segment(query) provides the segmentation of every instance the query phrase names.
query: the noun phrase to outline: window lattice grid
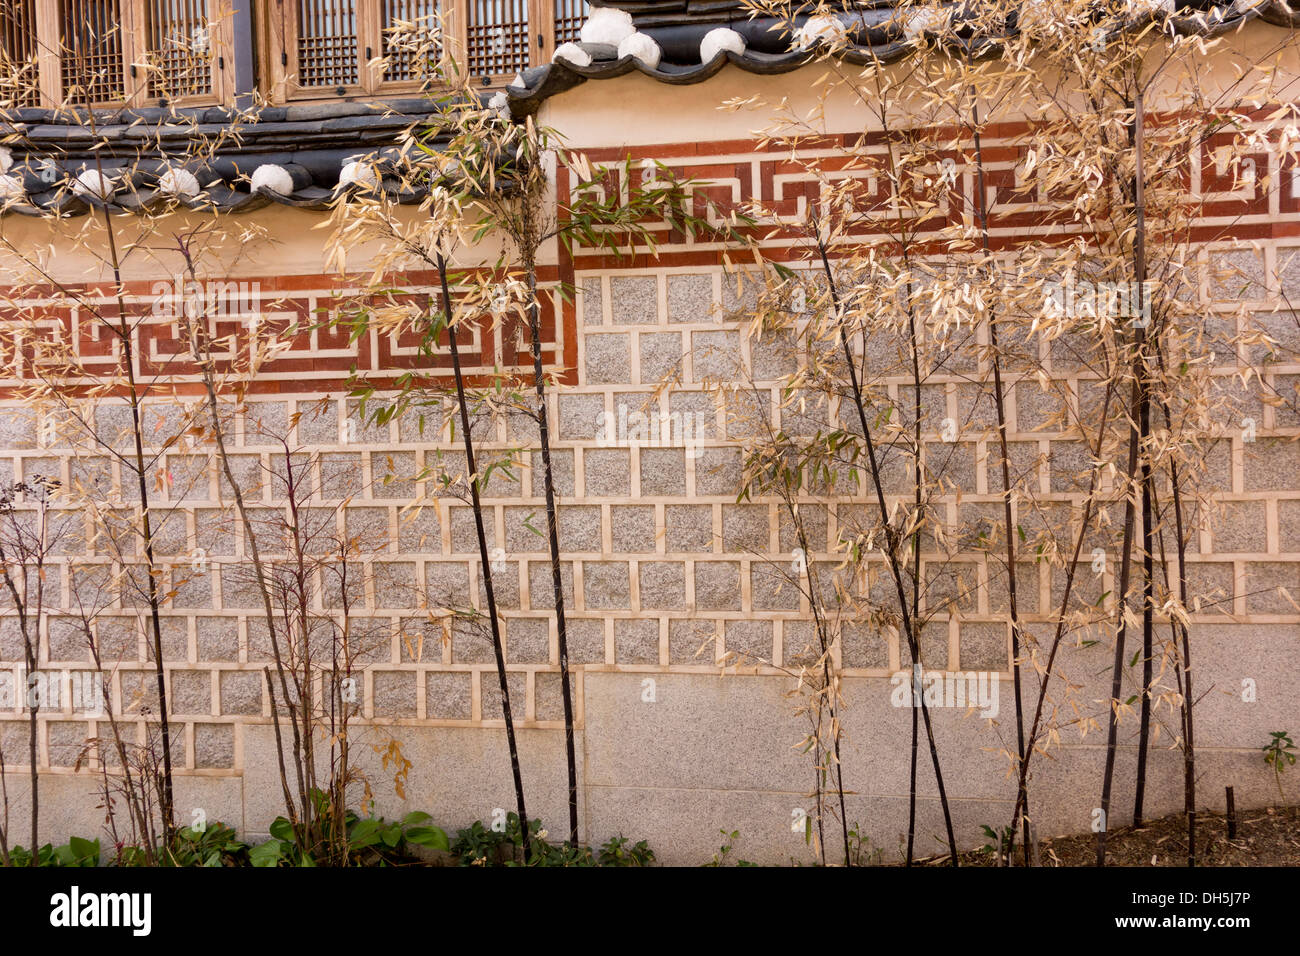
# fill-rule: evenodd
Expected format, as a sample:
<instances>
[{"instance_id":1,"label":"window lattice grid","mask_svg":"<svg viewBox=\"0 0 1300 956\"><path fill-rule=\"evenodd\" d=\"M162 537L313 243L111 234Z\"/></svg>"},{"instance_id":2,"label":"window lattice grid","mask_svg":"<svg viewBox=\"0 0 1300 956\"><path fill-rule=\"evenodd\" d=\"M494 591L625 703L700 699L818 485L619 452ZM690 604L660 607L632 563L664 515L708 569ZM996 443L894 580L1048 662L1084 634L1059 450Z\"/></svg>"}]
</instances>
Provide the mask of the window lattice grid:
<instances>
[{"instance_id":1,"label":"window lattice grid","mask_svg":"<svg viewBox=\"0 0 1300 956\"><path fill-rule=\"evenodd\" d=\"M529 67L530 33L527 0L468 0L469 16L467 28L468 68L471 75L482 76L512 74Z\"/></svg>"},{"instance_id":2,"label":"window lattice grid","mask_svg":"<svg viewBox=\"0 0 1300 956\"><path fill-rule=\"evenodd\" d=\"M297 81L300 87L352 86L359 82L358 46L355 3L351 0L299 0L298 12Z\"/></svg>"},{"instance_id":3,"label":"window lattice grid","mask_svg":"<svg viewBox=\"0 0 1300 956\"><path fill-rule=\"evenodd\" d=\"M437 60L441 52L441 45L436 32L442 28L438 20L439 0L382 0L382 16L381 27L384 39L384 50L388 65L383 78L388 81L407 81L423 79L431 73L432 62ZM417 33L393 33L394 25L400 21L415 23Z\"/></svg>"},{"instance_id":4,"label":"window lattice grid","mask_svg":"<svg viewBox=\"0 0 1300 956\"><path fill-rule=\"evenodd\" d=\"M113 101L124 99L126 94L120 0L62 0L60 21L61 69L64 102L68 103Z\"/></svg>"},{"instance_id":5,"label":"window lattice grid","mask_svg":"<svg viewBox=\"0 0 1300 956\"><path fill-rule=\"evenodd\" d=\"M0 8L0 106L35 106L40 100L37 52L35 12L35 0L7 0Z\"/></svg>"},{"instance_id":6,"label":"window lattice grid","mask_svg":"<svg viewBox=\"0 0 1300 956\"><path fill-rule=\"evenodd\" d=\"M583 0L555 0L555 21L554 25L555 43L557 47L566 42L577 42L582 25L589 15L589 4Z\"/></svg>"},{"instance_id":7,"label":"window lattice grid","mask_svg":"<svg viewBox=\"0 0 1300 956\"><path fill-rule=\"evenodd\" d=\"M151 96L177 97L212 94L212 27L206 16L207 0L148 0L148 55L152 67L149 84Z\"/></svg>"}]
</instances>

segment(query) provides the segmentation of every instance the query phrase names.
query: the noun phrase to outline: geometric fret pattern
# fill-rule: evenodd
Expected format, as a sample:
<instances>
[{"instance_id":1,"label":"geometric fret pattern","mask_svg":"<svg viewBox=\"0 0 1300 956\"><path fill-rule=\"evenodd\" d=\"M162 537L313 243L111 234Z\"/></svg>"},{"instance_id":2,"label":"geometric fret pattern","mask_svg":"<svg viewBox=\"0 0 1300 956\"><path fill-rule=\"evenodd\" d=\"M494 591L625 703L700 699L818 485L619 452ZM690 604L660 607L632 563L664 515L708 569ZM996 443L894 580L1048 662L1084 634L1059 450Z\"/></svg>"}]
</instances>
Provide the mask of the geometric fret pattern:
<instances>
[{"instance_id":1,"label":"geometric fret pattern","mask_svg":"<svg viewBox=\"0 0 1300 956\"><path fill-rule=\"evenodd\" d=\"M216 307L209 306L211 336L218 341L232 336L245 355L253 328L260 339L274 333L285 348L259 367L251 391L283 391L292 383L307 384L324 392L343 390L351 371L378 385L413 368L425 368L432 380L451 375L451 355L444 344L429 359L420 355L418 333L364 336L352 343L347 329L317 328L323 315L337 316L356 306L356 297L340 294L329 276L318 275L226 280L213 283ZM165 376L183 392L192 391L200 382L188 356L181 328L169 316L182 310L175 303L184 299L168 291L166 301L148 282L129 285L125 300L128 313L140 317L135 329L141 377ZM509 314L498 320L487 318L477 326L462 325L458 340L464 371L473 380L498 368L531 374L532 360L522 325ZM25 306L23 320L49 322L52 331L75 340L79 364L91 374L112 374L119 360L111 343L99 334L98 321L84 308L70 307L66 301L43 304L36 300ZM573 365L572 303L557 306L558 296L544 296L541 317L544 362L549 366ZM25 360L6 354L7 365L0 375L0 396L34 374ZM112 296L87 296L86 303L111 314L115 307ZM435 295L409 295L422 310L437 300ZM219 368L228 368L232 356L216 356ZM408 273L407 280L416 284L424 280ZM9 354L14 345L8 341L0 349Z\"/></svg>"}]
</instances>

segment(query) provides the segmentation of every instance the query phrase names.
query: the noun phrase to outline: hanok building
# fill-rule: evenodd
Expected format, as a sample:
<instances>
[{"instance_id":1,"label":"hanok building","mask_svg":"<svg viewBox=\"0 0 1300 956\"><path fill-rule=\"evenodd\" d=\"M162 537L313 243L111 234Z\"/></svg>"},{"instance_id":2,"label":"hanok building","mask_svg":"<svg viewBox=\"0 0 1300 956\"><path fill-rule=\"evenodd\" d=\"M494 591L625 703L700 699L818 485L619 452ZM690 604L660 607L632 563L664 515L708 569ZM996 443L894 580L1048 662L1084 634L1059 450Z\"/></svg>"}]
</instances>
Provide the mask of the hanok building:
<instances>
[{"instance_id":1,"label":"hanok building","mask_svg":"<svg viewBox=\"0 0 1300 956\"><path fill-rule=\"evenodd\" d=\"M388 186L365 178L411 127L439 121L414 53L389 42L402 23L439 12L431 0L11 0L0 14L7 73L0 162L7 313L49 300L49 328L66 331L83 366L117 375L119 352L62 286L117 315L114 278L97 220L170 210L120 262L124 305L142 314L183 275L163 249L170 237L213 217L246 238L203 258L201 276L240 300L232 312L297 325L243 390L227 441L257 510L286 512L285 454L300 465L301 505L344 537L372 535L347 612L375 636L354 671L359 717L349 736L384 815L422 808L451 828L514 807L496 665L482 629L449 625L434 612L457 602L482 608L481 569L469 504L425 479L461 449L450 396L436 413L376 423L348 396L354 374L390 384L412 361L410 343L330 327L341 281L324 254L322 225L347 185ZM808 500L805 550L779 497L739 498L747 441L712 382L747 380L785 428L799 424L779 385L798 356L750 333L755 287L738 282L722 245L669 234L652 257L547 244L539 278L577 293L546 297L544 361L560 377L550 405L575 716L581 838L644 837L666 862L704 862L725 832L741 831L740 855L774 862L807 856L803 815L814 812L807 715L789 695L816 639L812 597L797 583L801 560L835 575L841 535L874 500L866 489ZM833 159L875 121L847 90L825 92L817 36L842 37L837 61L849 67L914 56L916 38L884 0L848 5L834 21L753 16L734 1L646 0L592 7L569 0L454 0L444 38L498 109L553 129L594 163L654 161L736 203L757 199L796 218L817 200L817 184L789 147L760 139L761 116L719 105L756 96L807 112L821 102L826 135L806 150ZM1208 501L1190 537L1188 581L1205 605L1192 614L1201 802L1215 807L1228 783L1245 804L1268 802L1275 784L1259 753L1271 730L1296 727L1299 651L1300 533L1300 428L1294 392L1300 359L1292 297L1300 294L1300 189L1276 156L1260 152L1258 176L1243 184L1205 167L1203 189L1224 191L1234 231L1190 262L1207 323L1242 322L1243 311L1272 323L1274 356L1256 382L1291 398L1288 405L1242 393L1252 427L1206 439ZM265 625L225 477L208 439L162 440L203 395L167 316L135 329L155 539L178 821L197 809L248 834L264 833L283 808ZM110 584L85 628L80 584L90 568L128 579L140 544L113 551L96 531L97 513L139 504L124 391L95 393L90 435L68 428L58 404L35 408L18 325L10 325L0 426L0 467L24 514L38 506L37 476L60 481L50 512L73 526L43 558L34 663L44 673L100 672L131 741L147 742L158 726L152 625L138 595ZM1009 820L1017 788L1006 770L1015 739L1004 562L961 536L953 553L922 550L923 666L941 677L931 711L959 844L979 846L981 824ZM529 812L559 834L567 817L559 651L535 432L505 415L475 436L484 455L520 448L517 469L495 475L483 491ZM890 854L907 828L912 708L898 706L898 674L912 667L907 643L863 605L833 621L847 817ZM1064 694L1049 697L1061 734L1032 776L1032 816L1040 834L1087 831L1099 801L1114 627L1063 652L1081 711L1066 718ZM47 699L36 721L44 840L100 832L100 761L113 765L105 715ZM934 505L954 525L1002 513L994 420L961 411L982 366L978 338L967 364L936 370L924 384L937 444L941 419L958 419L953 469ZM1005 408L1008 442L1043 510L1081 508L1080 441L1054 416L1037 374L1013 380ZM26 652L10 597L0 625L0 734L12 821L23 820L29 789ZM1287 0L1219 5L1197 0L1172 14L1178 32L1211 35L1240 56L1275 48L1300 15ZM1061 569L1027 555L1016 571L1026 632L1049 644ZM1147 813L1171 813L1184 806L1176 715L1151 749ZM992 231L1015 233L1008 128L988 134ZM944 827L922 736L918 852L942 852ZM473 374L530 363L488 327L463 348ZM1043 376L1077 399L1090 388L1091 370L1041 342ZM1132 800L1135 723L1120 725L1116 807ZM1119 559L1087 571L1085 603L1116 593ZM879 367L874 386L902 402L914 382L906 368ZM337 621L343 593L320 577L310 613ZM1220 301L1211 266L1231 261L1250 286ZM395 739L410 766L400 798L381 752ZM693 422L691 434L626 433L658 412L658 422ZM953 706L953 687L984 688L984 706ZM973 202L977 177L963 165L953 189ZM1085 737L1072 721L1099 720Z\"/></svg>"}]
</instances>

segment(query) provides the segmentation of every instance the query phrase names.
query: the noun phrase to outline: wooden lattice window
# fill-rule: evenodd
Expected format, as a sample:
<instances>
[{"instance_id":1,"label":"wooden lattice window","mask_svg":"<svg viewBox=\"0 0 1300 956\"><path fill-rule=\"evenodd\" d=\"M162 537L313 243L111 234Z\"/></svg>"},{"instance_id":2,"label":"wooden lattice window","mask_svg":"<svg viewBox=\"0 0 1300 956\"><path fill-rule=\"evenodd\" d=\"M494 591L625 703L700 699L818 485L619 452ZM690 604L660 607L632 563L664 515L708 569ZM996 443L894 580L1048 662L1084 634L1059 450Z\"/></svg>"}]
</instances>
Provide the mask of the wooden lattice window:
<instances>
[{"instance_id":1,"label":"wooden lattice window","mask_svg":"<svg viewBox=\"0 0 1300 956\"><path fill-rule=\"evenodd\" d=\"M213 63L216 25L208 18L208 0L146 0L146 20L147 54L151 67L148 78L150 96L170 99L212 95L214 86Z\"/></svg>"},{"instance_id":2,"label":"wooden lattice window","mask_svg":"<svg viewBox=\"0 0 1300 956\"><path fill-rule=\"evenodd\" d=\"M61 84L64 102L108 102L125 100L128 88L121 0L61 0L59 22L59 54L61 61Z\"/></svg>"},{"instance_id":3,"label":"wooden lattice window","mask_svg":"<svg viewBox=\"0 0 1300 956\"><path fill-rule=\"evenodd\" d=\"M583 0L555 0L554 35L554 44L558 46L564 43L577 41L582 26L589 15L589 4Z\"/></svg>"},{"instance_id":4,"label":"wooden lattice window","mask_svg":"<svg viewBox=\"0 0 1300 956\"><path fill-rule=\"evenodd\" d=\"M387 66L383 78L385 82L420 81L429 75L431 65L428 61L436 60L440 53L441 44L434 45L434 36L430 33L423 38L409 35L395 35L395 24L402 22L415 23L419 32L440 30L438 0L382 0L381 13L381 29Z\"/></svg>"},{"instance_id":5,"label":"wooden lattice window","mask_svg":"<svg viewBox=\"0 0 1300 956\"><path fill-rule=\"evenodd\" d=\"M8 76L15 60L34 61L35 94L28 89L24 103L52 105L152 105L161 101L216 102L230 86L227 56L233 35L230 0L0 0L0 52L9 60ZM0 88L0 101L13 96Z\"/></svg>"},{"instance_id":6,"label":"wooden lattice window","mask_svg":"<svg viewBox=\"0 0 1300 956\"><path fill-rule=\"evenodd\" d=\"M267 74L273 99L346 96L417 91L428 81L434 61L441 55L440 31L451 31L456 6L440 0L269 0L263 20L269 37L270 67ZM400 24L414 24L419 35L402 28Z\"/></svg>"},{"instance_id":7,"label":"wooden lattice window","mask_svg":"<svg viewBox=\"0 0 1300 956\"><path fill-rule=\"evenodd\" d=\"M402 14L409 9L434 5L420 0L268 0L268 20L272 51L271 78L274 96L283 98L350 96L374 91L382 78L369 64L381 52L381 20L410 19ZM414 65L408 62L397 67L409 69Z\"/></svg>"},{"instance_id":8,"label":"wooden lattice window","mask_svg":"<svg viewBox=\"0 0 1300 956\"><path fill-rule=\"evenodd\" d=\"M443 49L430 41L417 50L409 32L394 28L399 22L439 27L444 40L464 69L484 86L506 82L531 65L547 60L554 45L576 37L589 11L584 0L267 0L259 8L259 22L266 38L264 50L268 92L273 100L396 93L417 90L429 79L432 63Z\"/></svg>"},{"instance_id":9,"label":"wooden lattice window","mask_svg":"<svg viewBox=\"0 0 1300 956\"><path fill-rule=\"evenodd\" d=\"M9 107L36 106L40 100L39 67L35 0L5 0L0 9L0 106Z\"/></svg>"},{"instance_id":10,"label":"wooden lattice window","mask_svg":"<svg viewBox=\"0 0 1300 956\"><path fill-rule=\"evenodd\" d=\"M481 77L511 76L529 66L531 41L529 0L468 0L466 31L468 69L471 75Z\"/></svg>"},{"instance_id":11,"label":"wooden lattice window","mask_svg":"<svg viewBox=\"0 0 1300 956\"><path fill-rule=\"evenodd\" d=\"M359 86L362 66L359 55L358 20L354 2L350 0L297 0L297 85L304 88L343 88Z\"/></svg>"}]
</instances>

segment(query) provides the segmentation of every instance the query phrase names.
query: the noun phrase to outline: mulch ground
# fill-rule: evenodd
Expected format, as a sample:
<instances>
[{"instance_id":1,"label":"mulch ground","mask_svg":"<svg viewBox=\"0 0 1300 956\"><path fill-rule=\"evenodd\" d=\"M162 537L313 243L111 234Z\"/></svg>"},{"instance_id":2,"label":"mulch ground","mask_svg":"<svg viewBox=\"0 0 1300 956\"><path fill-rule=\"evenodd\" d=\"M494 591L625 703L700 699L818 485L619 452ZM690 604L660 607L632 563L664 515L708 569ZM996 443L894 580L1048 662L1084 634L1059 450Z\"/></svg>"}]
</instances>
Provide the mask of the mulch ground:
<instances>
[{"instance_id":1,"label":"mulch ground","mask_svg":"<svg viewBox=\"0 0 1300 956\"><path fill-rule=\"evenodd\" d=\"M1228 839L1226 818L1221 814L1199 812L1197 822L1197 864L1208 866L1300 866L1300 806L1245 811L1238 810L1235 839ZM1107 839L1107 864L1112 866L1179 867L1187 865L1187 831L1185 817L1180 813L1150 821L1139 828L1127 827L1110 832ZM1042 866L1095 866L1096 834L1087 833L1041 841L1038 860ZM998 865L991 850L962 854L961 865L982 866ZM948 862L947 855L924 861L930 865L942 865ZM1018 846L1015 851L1016 865L1020 865L1021 852Z\"/></svg>"}]
</instances>

